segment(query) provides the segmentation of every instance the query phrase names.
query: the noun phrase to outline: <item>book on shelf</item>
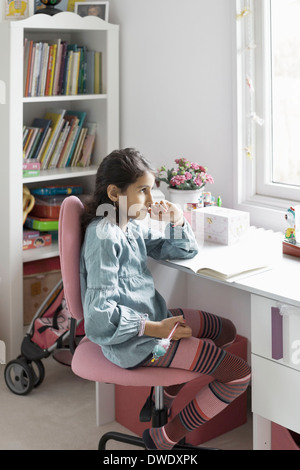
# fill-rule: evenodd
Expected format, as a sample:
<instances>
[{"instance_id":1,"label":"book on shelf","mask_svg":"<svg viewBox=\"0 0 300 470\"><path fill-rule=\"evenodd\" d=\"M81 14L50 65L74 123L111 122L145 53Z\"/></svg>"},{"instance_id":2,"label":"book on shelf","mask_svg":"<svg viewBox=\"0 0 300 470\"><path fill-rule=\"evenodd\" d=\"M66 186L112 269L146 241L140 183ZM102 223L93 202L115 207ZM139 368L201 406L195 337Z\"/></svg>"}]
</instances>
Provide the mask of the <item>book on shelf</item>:
<instances>
[{"instance_id":1,"label":"book on shelf","mask_svg":"<svg viewBox=\"0 0 300 470\"><path fill-rule=\"evenodd\" d=\"M24 178L29 177L35 177L40 175L40 170L23 170L23 176Z\"/></svg>"},{"instance_id":2,"label":"book on shelf","mask_svg":"<svg viewBox=\"0 0 300 470\"><path fill-rule=\"evenodd\" d=\"M99 51L89 51L85 45L80 45L66 41L59 38L54 41L36 41L25 38L24 43L24 97L46 96L69 95L102 93L102 53Z\"/></svg>"},{"instance_id":3,"label":"book on shelf","mask_svg":"<svg viewBox=\"0 0 300 470\"><path fill-rule=\"evenodd\" d=\"M52 133L52 127L50 126L47 130L45 136L45 137L37 154L36 158L39 162L41 159L41 157L47 145L49 140Z\"/></svg>"},{"instance_id":4,"label":"book on shelf","mask_svg":"<svg viewBox=\"0 0 300 470\"><path fill-rule=\"evenodd\" d=\"M40 170L40 162L38 162L34 160L26 159L27 160L23 160L23 170Z\"/></svg>"},{"instance_id":5,"label":"book on shelf","mask_svg":"<svg viewBox=\"0 0 300 470\"><path fill-rule=\"evenodd\" d=\"M100 94L102 89L102 81L101 83L102 77L101 69L102 61L102 57L101 52L97 51L94 51L94 72L95 76L94 91L95 94Z\"/></svg>"},{"instance_id":6,"label":"book on shelf","mask_svg":"<svg viewBox=\"0 0 300 470\"><path fill-rule=\"evenodd\" d=\"M60 109L55 109L51 111L46 112L44 118L51 120L52 124L51 126L52 130L47 144L41 156L41 163L42 169L46 169L50 160L53 151L61 129L64 123L63 117L66 112L66 110L62 108L58 108Z\"/></svg>"},{"instance_id":7,"label":"book on shelf","mask_svg":"<svg viewBox=\"0 0 300 470\"><path fill-rule=\"evenodd\" d=\"M33 41L25 37L24 42L24 63L23 74L24 72L23 81L23 92L24 96L28 96L29 85L30 69L32 61Z\"/></svg>"},{"instance_id":8,"label":"book on shelf","mask_svg":"<svg viewBox=\"0 0 300 470\"><path fill-rule=\"evenodd\" d=\"M91 160L93 150L95 141L96 131L96 123L92 122L88 122L85 124L86 128L86 135L85 135L83 143L82 148L79 155L78 160L76 160L75 165L82 167L85 167L89 165Z\"/></svg>"},{"instance_id":9,"label":"book on shelf","mask_svg":"<svg viewBox=\"0 0 300 470\"><path fill-rule=\"evenodd\" d=\"M66 112L68 116L72 116L78 118L78 124L76 128L75 130L74 128L74 138L71 144L70 152L69 152L64 161L62 161L59 167L66 167L70 166L71 160L77 145L78 139L87 113L83 111L78 111L70 110Z\"/></svg>"},{"instance_id":10,"label":"book on shelf","mask_svg":"<svg viewBox=\"0 0 300 470\"><path fill-rule=\"evenodd\" d=\"M51 125L51 120L49 119L39 118L35 118L32 122L32 127L36 127L41 129L36 147L34 151L28 158L32 158L37 159L38 157L44 141L47 135L49 129Z\"/></svg>"},{"instance_id":11,"label":"book on shelf","mask_svg":"<svg viewBox=\"0 0 300 470\"><path fill-rule=\"evenodd\" d=\"M41 118L37 117L33 119L31 126L23 126L23 161L33 161L40 163L40 169L44 170L49 169L79 166L89 166L96 137L96 123L92 122L85 122L87 113L84 111L67 110L63 108L56 108L49 111ZM33 168L23 168L24 171L32 173L24 173L24 176L33 176Z\"/></svg>"},{"instance_id":12,"label":"book on shelf","mask_svg":"<svg viewBox=\"0 0 300 470\"><path fill-rule=\"evenodd\" d=\"M49 160L49 162L47 166L48 169L55 168L56 168L59 157L62 150L68 134L69 132L69 122L64 119L63 120L63 124L58 136L54 149Z\"/></svg>"},{"instance_id":13,"label":"book on shelf","mask_svg":"<svg viewBox=\"0 0 300 470\"><path fill-rule=\"evenodd\" d=\"M26 160L36 139L39 129L31 126L23 130L23 156Z\"/></svg>"},{"instance_id":14,"label":"book on shelf","mask_svg":"<svg viewBox=\"0 0 300 470\"><path fill-rule=\"evenodd\" d=\"M87 127L83 127L80 132L76 147L74 151L74 154L71 160L70 165L71 166L77 166L78 159L80 158L80 157L84 142L87 132Z\"/></svg>"},{"instance_id":15,"label":"book on shelf","mask_svg":"<svg viewBox=\"0 0 300 470\"><path fill-rule=\"evenodd\" d=\"M95 51L86 51L86 93L91 94L98 93L102 93L102 56L101 52Z\"/></svg>"},{"instance_id":16,"label":"book on shelf","mask_svg":"<svg viewBox=\"0 0 300 470\"><path fill-rule=\"evenodd\" d=\"M72 144L74 140L79 121L79 120L76 116L72 116L68 114L65 115L65 119L69 124L69 129L67 137L61 152L58 158L57 164L57 167L61 167L66 161L71 150Z\"/></svg>"},{"instance_id":17,"label":"book on shelf","mask_svg":"<svg viewBox=\"0 0 300 470\"><path fill-rule=\"evenodd\" d=\"M55 96L58 95L59 75L60 76L61 63L63 44L60 37L57 40L56 59L56 64L54 72L53 83L52 93L54 97Z\"/></svg>"},{"instance_id":18,"label":"book on shelf","mask_svg":"<svg viewBox=\"0 0 300 470\"><path fill-rule=\"evenodd\" d=\"M51 44L49 48L49 56L48 61L46 67L46 78L45 85L41 92L42 93L38 96L52 96L53 94L53 87L55 70L56 60L57 48L57 44Z\"/></svg>"},{"instance_id":19,"label":"book on shelf","mask_svg":"<svg viewBox=\"0 0 300 470\"><path fill-rule=\"evenodd\" d=\"M95 75L95 71L94 56L93 51L87 51L86 54L86 65L87 63L86 70L86 93L89 94L93 94L94 92Z\"/></svg>"}]
</instances>

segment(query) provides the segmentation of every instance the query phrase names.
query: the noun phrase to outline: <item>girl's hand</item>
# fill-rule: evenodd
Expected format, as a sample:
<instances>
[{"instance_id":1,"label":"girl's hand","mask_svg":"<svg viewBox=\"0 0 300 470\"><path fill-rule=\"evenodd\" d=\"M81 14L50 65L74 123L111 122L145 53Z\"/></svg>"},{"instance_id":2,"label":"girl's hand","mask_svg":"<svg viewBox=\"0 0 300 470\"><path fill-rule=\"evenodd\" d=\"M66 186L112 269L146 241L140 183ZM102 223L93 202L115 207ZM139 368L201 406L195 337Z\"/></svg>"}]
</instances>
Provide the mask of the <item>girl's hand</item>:
<instances>
[{"instance_id":1,"label":"girl's hand","mask_svg":"<svg viewBox=\"0 0 300 470\"><path fill-rule=\"evenodd\" d=\"M151 206L150 214L152 219L167 222L169 222L175 225L183 225L184 221L183 213L180 207L165 200L159 202L161 203L156 203Z\"/></svg>"},{"instance_id":2,"label":"girl's hand","mask_svg":"<svg viewBox=\"0 0 300 470\"><path fill-rule=\"evenodd\" d=\"M187 338L191 337L192 333L191 329L186 323L183 316L173 316L175 317L170 317L163 320L159 322L146 321L144 334L148 336L159 338L168 338L175 325L179 322L179 324L175 330L172 339L176 341L183 338Z\"/></svg>"}]
</instances>

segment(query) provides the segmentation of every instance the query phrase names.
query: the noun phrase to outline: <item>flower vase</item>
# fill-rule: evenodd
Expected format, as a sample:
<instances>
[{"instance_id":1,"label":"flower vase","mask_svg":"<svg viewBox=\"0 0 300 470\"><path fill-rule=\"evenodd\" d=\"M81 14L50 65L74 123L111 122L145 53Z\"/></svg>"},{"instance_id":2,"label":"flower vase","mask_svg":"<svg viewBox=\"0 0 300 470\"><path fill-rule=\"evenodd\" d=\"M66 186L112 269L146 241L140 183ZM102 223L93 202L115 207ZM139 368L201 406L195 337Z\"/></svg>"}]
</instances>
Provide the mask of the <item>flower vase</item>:
<instances>
[{"instance_id":1,"label":"flower vase","mask_svg":"<svg viewBox=\"0 0 300 470\"><path fill-rule=\"evenodd\" d=\"M194 190L183 190L171 188L168 188L169 192L169 201L175 204L180 206L183 211L186 211L188 208L188 204L192 205L192 209L193 208L203 207L203 196L204 186L203 188Z\"/></svg>"}]
</instances>

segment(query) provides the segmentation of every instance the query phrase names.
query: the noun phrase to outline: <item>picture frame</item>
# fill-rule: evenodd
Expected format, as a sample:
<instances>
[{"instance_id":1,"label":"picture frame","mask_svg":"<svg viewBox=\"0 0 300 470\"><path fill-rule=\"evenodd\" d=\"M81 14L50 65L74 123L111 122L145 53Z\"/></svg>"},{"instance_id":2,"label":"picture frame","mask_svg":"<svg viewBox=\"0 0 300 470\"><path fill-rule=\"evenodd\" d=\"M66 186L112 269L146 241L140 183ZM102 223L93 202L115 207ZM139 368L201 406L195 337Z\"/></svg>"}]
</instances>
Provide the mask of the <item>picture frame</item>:
<instances>
[{"instance_id":1,"label":"picture frame","mask_svg":"<svg viewBox=\"0 0 300 470\"><path fill-rule=\"evenodd\" d=\"M29 17L29 4L30 0L6 0L2 3L1 1L1 8L5 10L3 11L2 9L2 15L3 19L8 20L21 20Z\"/></svg>"},{"instance_id":2,"label":"picture frame","mask_svg":"<svg viewBox=\"0 0 300 470\"><path fill-rule=\"evenodd\" d=\"M75 13L82 17L89 16L96 16L105 21L108 21L108 17L109 3L108 1L86 1L84 2L75 2Z\"/></svg>"}]
</instances>

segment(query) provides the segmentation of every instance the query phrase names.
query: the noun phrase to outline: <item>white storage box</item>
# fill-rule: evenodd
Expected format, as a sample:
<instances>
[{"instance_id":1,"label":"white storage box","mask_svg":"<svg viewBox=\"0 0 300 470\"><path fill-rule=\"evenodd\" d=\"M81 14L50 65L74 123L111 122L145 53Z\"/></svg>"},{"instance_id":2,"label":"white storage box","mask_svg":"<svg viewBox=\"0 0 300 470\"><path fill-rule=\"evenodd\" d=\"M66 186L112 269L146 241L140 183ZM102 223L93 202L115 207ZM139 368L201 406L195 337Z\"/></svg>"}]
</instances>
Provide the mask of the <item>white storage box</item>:
<instances>
[{"instance_id":1,"label":"white storage box","mask_svg":"<svg viewBox=\"0 0 300 470\"><path fill-rule=\"evenodd\" d=\"M214 206L197 209L192 211L192 227L198 238L201 238L199 231L204 231L204 240L226 245L230 245L236 243L242 235L246 233L250 225L250 218L249 213L241 211Z\"/></svg>"}]
</instances>

